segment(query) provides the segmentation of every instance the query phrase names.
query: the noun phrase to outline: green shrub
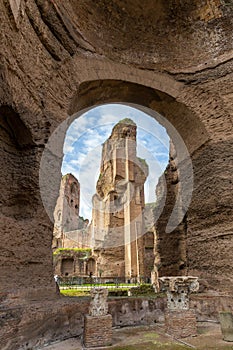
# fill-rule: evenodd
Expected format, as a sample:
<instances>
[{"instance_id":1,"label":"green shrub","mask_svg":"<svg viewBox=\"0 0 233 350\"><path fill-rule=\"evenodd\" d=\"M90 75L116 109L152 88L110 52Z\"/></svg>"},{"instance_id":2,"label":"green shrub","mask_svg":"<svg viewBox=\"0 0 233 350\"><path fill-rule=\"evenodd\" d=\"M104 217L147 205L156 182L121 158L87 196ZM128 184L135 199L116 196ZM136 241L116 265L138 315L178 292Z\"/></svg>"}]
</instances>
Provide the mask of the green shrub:
<instances>
[{"instance_id":1,"label":"green shrub","mask_svg":"<svg viewBox=\"0 0 233 350\"><path fill-rule=\"evenodd\" d=\"M132 296L143 295L148 295L155 294L154 287L153 289L152 285L148 284L141 284L140 286L133 288L130 289L131 294Z\"/></svg>"},{"instance_id":2,"label":"green shrub","mask_svg":"<svg viewBox=\"0 0 233 350\"><path fill-rule=\"evenodd\" d=\"M91 248L60 248L56 249L53 253L53 255L63 254L70 255L68 254L72 255L74 253L83 253L87 255L91 255L91 250L92 252Z\"/></svg>"}]
</instances>

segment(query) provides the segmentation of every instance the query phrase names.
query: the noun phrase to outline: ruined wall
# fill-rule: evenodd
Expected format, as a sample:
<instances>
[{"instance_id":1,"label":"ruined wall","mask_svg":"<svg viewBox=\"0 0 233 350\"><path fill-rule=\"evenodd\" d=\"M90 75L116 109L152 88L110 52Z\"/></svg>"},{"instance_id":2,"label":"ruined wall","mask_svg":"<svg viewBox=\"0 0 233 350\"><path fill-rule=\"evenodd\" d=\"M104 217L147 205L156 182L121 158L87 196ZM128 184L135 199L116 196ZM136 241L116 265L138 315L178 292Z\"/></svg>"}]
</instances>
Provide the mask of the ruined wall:
<instances>
[{"instance_id":1,"label":"ruined wall","mask_svg":"<svg viewBox=\"0 0 233 350\"><path fill-rule=\"evenodd\" d=\"M55 289L52 283L52 273L51 256L44 256L43 252L45 248L51 241L51 236L49 242L45 237L51 235L51 227L48 219L45 217L39 193L39 186L37 174L38 170L38 160L41 155L41 149L37 147L32 138L30 131L25 124L18 113L12 108L8 106L2 106L0 109L0 145L1 159L0 174L1 180L0 207L1 257L0 262L2 287L0 295L0 299L3 303L7 295L14 299L21 297L27 297L26 285L30 285L32 289L32 293L33 297L39 297L41 294L48 297L54 294ZM38 276L37 281L33 280L33 275L39 275L39 270L44 270L43 276ZM21 287L24 291L23 296L19 294Z\"/></svg>"},{"instance_id":2,"label":"ruined wall","mask_svg":"<svg viewBox=\"0 0 233 350\"><path fill-rule=\"evenodd\" d=\"M192 159L194 174L194 190L187 217L187 253L189 269L188 273L201 276L206 281L206 286L220 292L232 293L233 210L232 205L233 104L232 53L232 38L233 26L232 5L230 1L200 0L194 2L182 1L148 1L142 9L140 0L124 2L124 6L118 1L79 1L49 1L31 0L14 2L5 0L0 3L1 30L0 35L1 50L0 99L1 106L0 209L1 254L0 295L1 301L0 310L3 322L1 329L0 347L12 350L14 342L27 348L38 339L43 342L47 333L50 340L54 337L41 314L51 321L51 312L46 311L45 300L57 298L52 265L52 236L53 224L49 219L40 197L39 174L42 153L56 127L70 115L99 104L117 102L132 103L158 112L171 122L184 140ZM49 185L46 189L50 199L50 213L54 210L60 186L63 141L66 133L59 133L55 149L49 149L49 165L45 168L46 179ZM61 310L60 303L56 308L53 300L51 308L54 316L54 323ZM61 329L66 330L65 321L61 320ZM10 114L9 121L2 121ZM29 332L28 323L33 324ZM33 298L33 305L27 307Z\"/></svg>"},{"instance_id":3,"label":"ruined wall","mask_svg":"<svg viewBox=\"0 0 233 350\"><path fill-rule=\"evenodd\" d=\"M64 249L58 249L54 251L53 255L54 273L60 277L89 276L90 268L90 259L92 254L91 249L77 248L69 249L68 247Z\"/></svg>"},{"instance_id":4,"label":"ruined wall","mask_svg":"<svg viewBox=\"0 0 233 350\"><path fill-rule=\"evenodd\" d=\"M144 222L145 232L143 236L143 242L142 246L144 257L143 256L144 264L144 273L142 277L144 282L151 282L151 272L154 271L155 262L156 254L158 255L158 253L156 249L156 221L155 217L154 212L156 205L156 203L146 203L143 212Z\"/></svg>"},{"instance_id":5,"label":"ruined wall","mask_svg":"<svg viewBox=\"0 0 233 350\"><path fill-rule=\"evenodd\" d=\"M57 199L56 206L54 212L54 224L53 241L52 245L53 249L62 248L85 248L91 246L90 236L90 232L88 228L89 221L84 219L79 216L80 198L80 185L77 179L71 174L67 174L62 177L60 187L59 195Z\"/></svg>"},{"instance_id":6,"label":"ruined wall","mask_svg":"<svg viewBox=\"0 0 233 350\"><path fill-rule=\"evenodd\" d=\"M62 241L65 237L64 238L64 233L79 229L78 228L79 224L79 217L80 195L80 185L77 179L71 174L67 174L62 177L61 181L59 194L54 212L54 244L53 242L54 247L64 247Z\"/></svg>"},{"instance_id":7,"label":"ruined wall","mask_svg":"<svg viewBox=\"0 0 233 350\"><path fill-rule=\"evenodd\" d=\"M88 226L88 222L84 223L84 227L80 229L71 231L64 234L64 237L62 241L62 244L64 248L90 248L91 246L91 235L90 230ZM79 220L79 225L80 223L80 218Z\"/></svg>"},{"instance_id":8,"label":"ruined wall","mask_svg":"<svg viewBox=\"0 0 233 350\"><path fill-rule=\"evenodd\" d=\"M167 276L186 275L188 270L187 261L187 248L186 244L187 230L186 214L182 221L175 229L168 233L168 222L178 197L178 194L182 185L180 182L179 171L179 167L175 148L170 140L169 162L164 173L160 178L156 187L157 205L154 210L156 216L156 212L162 211L156 223L156 230L155 253L156 257L155 266L158 271L159 276ZM179 203L177 210L177 217L183 210L182 203Z\"/></svg>"},{"instance_id":9,"label":"ruined wall","mask_svg":"<svg viewBox=\"0 0 233 350\"><path fill-rule=\"evenodd\" d=\"M46 344L73 337L81 337L83 333L84 323L84 315L88 313L89 304L90 302L89 298L70 298L66 297L55 301L45 301L39 312L30 304L16 307L11 311L11 315L0 330L2 348L7 347L12 350L25 349L30 349L38 347L42 347ZM129 298L113 298L109 299L109 312L113 318L113 326L117 327L147 325L152 325L155 323L162 323L164 320L164 311L166 304L165 297L151 298L137 298L131 297ZM195 310L198 321L211 320L215 322L219 319L219 311L227 309L233 311L233 301L232 297L225 298L225 300L221 297L212 295L204 296L192 295L190 299L191 308ZM18 320L16 327L14 320ZM8 314L4 313L5 317ZM35 323L37 327L35 330Z\"/></svg>"},{"instance_id":10,"label":"ruined wall","mask_svg":"<svg viewBox=\"0 0 233 350\"><path fill-rule=\"evenodd\" d=\"M144 269L143 280L148 283L149 282L151 281L151 273L154 267L155 254L154 253L154 246L155 234L152 230L152 232L146 232L143 237L143 241L144 257Z\"/></svg>"},{"instance_id":11,"label":"ruined wall","mask_svg":"<svg viewBox=\"0 0 233 350\"><path fill-rule=\"evenodd\" d=\"M144 275L144 249L142 236L144 228L143 210L145 205L144 200L144 183L148 174L148 168L145 162L136 156L136 125L131 119L124 119L115 125L109 138L105 142L103 146L100 173L96 188L97 192L93 199L92 233L94 238L94 243L95 251L99 256L98 261L99 269L103 271L103 277L108 276L114 276L132 278L139 277L139 275Z\"/></svg>"}]
</instances>

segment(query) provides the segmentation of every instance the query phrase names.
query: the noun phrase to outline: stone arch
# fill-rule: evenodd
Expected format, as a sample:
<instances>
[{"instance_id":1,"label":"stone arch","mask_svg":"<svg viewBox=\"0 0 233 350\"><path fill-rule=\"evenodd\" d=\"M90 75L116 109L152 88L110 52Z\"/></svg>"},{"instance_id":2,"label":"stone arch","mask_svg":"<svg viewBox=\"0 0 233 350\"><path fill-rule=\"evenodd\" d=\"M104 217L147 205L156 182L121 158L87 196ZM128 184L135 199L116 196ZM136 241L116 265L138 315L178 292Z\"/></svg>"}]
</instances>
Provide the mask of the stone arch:
<instances>
[{"instance_id":1,"label":"stone arch","mask_svg":"<svg viewBox=\"0 0 233 350\"><path fill-rule=\"evenodd\" d=\"M159 84L147 76L143 78L143 73L139 70L138 80L132 68L131 74L119 72L119 79L109 79L109 70L97 67L96 74L99 79L82 81L72 99L68 113L72 116L71 121L83 111L95 106L106 103L119 103L132 104L145 111L149 108L165 117L176 129L184 141L191 157L193 166L195 183L189 212L184 224L187 234L185 238L187 253L187 269L185 273L194 274L208 280L209 286L214 289L220 282L216 282L223 279L222 288L229 289L228 282L231 278L229 273L225 271L226 259L222 256L221 264L217 256L213 259L212 253L203 254L202 240L195 238L203 235L207 237L206 228L200 219L200 206L205 214L211 232L211 238L205 240L205 251L208 251L209 244L215 247L214 233L220 222L220 231L222 230L224 217L227 221L227 215L219 197L215 196L215 185L217 181L221 193L225 193L224 205L230 210L230 201L226 191L222 189L220 177L216 174L214 183L212 179L211 164L216 163L216 154L219 154L219 163L223 154L227 154L228 163L230 162L228 146L223 145L222 136L223 130L231 125L228 113L225 122L219 112L222 105L217 106L217 100L198 88L193 89L193 102L191 89L180 84L173 89L169 88L169 83L172 84L172 78L167 80L165 75L163 82ZM221 119L220 125L209 123L213 116L213 110L216 111L216 117ZM221 252L225 250L225 243L218 239L218 246ZM212 278L217 269L219 262L221 266L218 277ZM217 203L219 209L215 212L212 220L213 209ZM210 201L205 201L206 196L211 194ZM157 120L166 127L157 115ZM226 140L227 144L231 147L230 143ZM225 237L231 238L227 233ZM220 142L217 138L221 135ZM173 141L176 148L176 140ZM156 79L157 75L152 75ZM211 113L210 118L207 113ZM201 266L205 266L204 271Z\"/></svg>"},{"instance_id":2,"label":"stone arch","mask_svg":"<svg viewBox=\"0 0 233 350\"><path fill-rule=\"evenodd\" d=\"M75 265L74 264L74 257L66 257L61 260L61 272L62 276L69 277L69 276L73 276L74 272Z\"/></svg>"},{"instance_id":3,"label":"stone arch","mask_svg":"<svg viewBox=\"0 0 233 350\"><path fill-rule=\"evenodd\" d=\"M135 107L146 112L159 121L167 130L170 135L169 122L173 125L184 141L191 157L195 157L195 152L206 144L210 137L204 125L198 115L197 115L183 103L178 102L176 98L162 91L128 81L105 79L107 80L89 81L80 84L79 88L71 103L70 112L73 116L71 120L79 115L79 111L85 110L91 107L107 103L121 103ZM169 199L165 195L164 209L163 206L163 201L161 201L161 217L158 223L158 249L157 254L159 254L158 263L158 267L161 261L168 266L173 264L173 269L163 268L161 273L176 274L187 273L187 270L181 272L179 268L182 262L188 260L186 249L186 245L187 227L186 223L187 219L185 203L181 204L184 198L178 198L178 188L181 186L176 182L171 184L166 177L168 194L173 196ZM166 232L172 214L177 217L181 215L185 217L185 222L180 221L181 223L178 227L174 226L169 236ZM179 163L181 151L177 145L179 144L179 139L174 138L173 142L178 151L174 161ZM179 167L179 173L184 172L187 165L187 161L182 159L183 164ZM173 260L169 258L168 247L170 252L175 251L175 256ZM176 203L178 208L173 213L172 211ZM163 89L166 89L166 80ZM161 118L161 115L167 119ZM180 185L186 187L186 184ZM174 137L173 133L170 137Z\"/></svg>"},{"instance_id":4,"label":"stone arch","mask_svg":"<svg viewBox=\"0 0 233 350\"><path fill-rule=\"evenodd\" d=\"M108 82L113 79L126 87L128 83L141 86L143 91L150 89L167 94L171 101L162 101L153 108L167 108L166 118L176 117L174 123L181 133L192 156L195 185L187 222L188 230L189 272L206 278L218 289L232 291L232 214L232 156L233 152L232 117L231 40L227 40L232 34L230 20L232 16L229 6L222 5L211 18L205 18L205 4L199 0L202 19L196 17L197 12L189 13L177 2L171 24L171 31L167 32L168 17L166 13L161 28L154 19L160 12L156 6L146 8L155 25L154 30L148 32L148 16L143 16L143 28L135 26L135 13L141 18L142 12L138 5L141 1L131 1L129 14L125 18L125 12L121 12L120 21L116 10L111 11L116 22L106 21L105 16L99 17L99 2L90 1L84 8L83 3L73 1L74 7L69 2L53 1L21 1L22 9L16 13L19 20L15 27L8 2L2 2L1 6L4 31L4 35L1 65L1 102L5 104L1 114L6 112L6 107L18 124L24 124L20 130L30 129L36 146L30 143L21 151L12 140L8 142L4 135L5 131L0 128L0 134L4 149L2 147L0 186L2 195L0 228L2 245L0 298L3 303L3 333L7 335L0 340L2 348L15 349L25 345L29 338L29 346L34 348L41 340L42 329L44 333L44 343L49 339L65 338L63 329L57 334L57 322L47 310L44 303L49 295L55 296L50 245L52 237L52 225L46 216L39 194L38 176L41 154L50 134L67 115L81 111L81 93L86 96L86 107L97 105L97 93L99 83ZM26 210L16 215L6 209L4 194L17 193L27 196L35 211L30 211L30 204L22 205ZM62 150L58 149L50 158L58 172L62 158ZM39 302L32 314L32 308L26 309L25 304L32 298L37 301L43 300L43 306ZM95 80L97 85L91 102L91 89L85 94L84 87L91 87ZM51 185L59 191L60 180L51 177ZM54 334L48 331L48 319L54 319ZM136 40L132 49L132 40L139 30L141 40ZM4 309L6 294L14 297ZM11 307L12 300L17 304L16 296L20 297L19 308ZM121 30L126 18L130 20L127 27L129 31ZM104 94L108 93L107 86L104 93L98 97L104 104ZM99 38L98 42L92 28L101 28L95 32ZM77 22L81 32L74 32ZM56 312L61 314L60 301ZM40 334L31 331L36 326ZM27 152L31 154L29 163L26 156ZM190 49L183 50L187 42ZM113 36L112 28L118 29ZM21 220L23 213L28 217ZM16 139L22 139L17 132ZM124 91L128 98L130 92ZM23 180L26 187L21 186Z\"/></svg>"},{"instance_id":5,"label":"stone arch","mask_svg":"<svg viewBox=\"0 0 233 350\"><path fill-rule=\"evenodd\" d=\"M177 130L185 142L190 153L192 153L206 142L209 138L209 136L205 126L197 115L183 103L178 102L176 98L163 91L129 81L106 79L102 80L98 80L90 81L86 81L80 84L78 89L72 99L69 110L69 114L73 116L71 120L77 117L80 111L95 107L95 106L108 103L114 103L135 104L140 109L144 110L148 108L155 111L165 117ZM164 124L157 114L156 117L161 124ZM165 83L163 89L166 89Z\"/></svg>"},{"instance_id":6,"label":"stone arch","mask_svg":"<svg viewBox=\"0 0 233 350\"><path fill-rule=\"evenodd\" d=\"M176 128L178 133L185 142L188 152L191 156L206 143L209 138L208 132L199 117L183 103L177 101L175 97L164 92L144 85L138 84L128 81L106 79L102 80L86 81L80 84L76 92L73 97L69 110L70 117L62 126L59 132L61 136L56 135L60 140L64 139L66 131L70 124L85 111L99 105L109 103L121 103L133 106L146 112L159 121L169 131L166 121L172 124ZM59 154L61 160L62 155L62 148L63 144L58 145L55 141L56 145L56 152L51 151L48 145L49 154L54 153ZM59 174L59 169L55 170L52 167L50 179L55 174ZM179 140L174 139L175 148ZM44 191L50 193L51 189ZM48 207L53 207L51 202ZM163 87L165 90L166 83ZM161 114L165 118L160 117ZM51 142L52 146L55 143ZM185 162L186 159L181 160ZM177 156L179 157L182 152Z\"/></svg>"}]
</instances>

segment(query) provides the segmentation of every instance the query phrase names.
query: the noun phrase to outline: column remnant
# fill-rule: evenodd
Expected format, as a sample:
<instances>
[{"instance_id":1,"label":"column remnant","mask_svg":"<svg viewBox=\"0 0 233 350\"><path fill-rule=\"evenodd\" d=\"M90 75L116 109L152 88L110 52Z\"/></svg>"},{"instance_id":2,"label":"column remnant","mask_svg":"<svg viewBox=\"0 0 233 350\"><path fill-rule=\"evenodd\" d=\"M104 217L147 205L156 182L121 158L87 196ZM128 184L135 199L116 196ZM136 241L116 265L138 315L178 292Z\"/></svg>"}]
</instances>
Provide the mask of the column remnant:
<instances>
[{"instance_id":1,"label":"column remnant","mask_svg":"<svg viewBox=\"0 0 233 350\"><path fill-rule=\"evenodd\" d=\"M89 348L107 346L111 345L112 341L112 316L108 312L108 305L107 301L108 291L105 287L96 287L91 289L91 300L89 308L89 314L84 316L84 347Z\"/></svg>"},{"instance_id":2,"label":"column remnant","mask_svg":"<svg viewBox=\"0 0 233 350\"><path fill-rule=\"evenodd\" d=\"M197 325L195 311L189 308L189 295L193 292L197 292L199 288L198 277L188 276L174 276L172 277L164 277L158 278L161 286L161 290L165 290L167 295L167 309L165 312L165 324L166 332L178 338L193 336L197 334Z\"/></svg>"}]
</instances>

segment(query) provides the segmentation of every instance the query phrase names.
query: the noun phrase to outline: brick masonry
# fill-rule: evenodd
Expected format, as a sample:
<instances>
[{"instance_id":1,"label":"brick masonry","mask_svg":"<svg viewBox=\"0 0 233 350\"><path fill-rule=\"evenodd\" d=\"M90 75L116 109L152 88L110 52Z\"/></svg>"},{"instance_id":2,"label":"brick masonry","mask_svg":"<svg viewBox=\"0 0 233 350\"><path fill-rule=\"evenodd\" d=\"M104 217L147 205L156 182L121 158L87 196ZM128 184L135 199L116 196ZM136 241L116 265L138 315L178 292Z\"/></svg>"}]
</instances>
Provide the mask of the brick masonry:
<instances>
[{"instance_id":1,"label":"brick masonry","mask_svg":"<svg viewBox=\"0 0 233 350\"><path fill-rule=\"evenodd\" d=\"M193 336L197 335L197 324L195 312L192 310L182 310L178 311L178 310L173 311L169 310L165 310L165 329L167 333L177 338L184 338L189 336Z\"/></svg>"},{"instance_id":2,"label":"brick masonry","mask_svg":"<svg viewBox=\"0 0 233 350\"><path fill-rule=\"evenodd\" d=\"M84 334L83 339L84 345L87 349L88 348L98 347L111 345L112 341L112 317L110 314L106 314L108 315L92 317L94 316L85 315L84 322Z\"/></svg>"}]
</instances>

